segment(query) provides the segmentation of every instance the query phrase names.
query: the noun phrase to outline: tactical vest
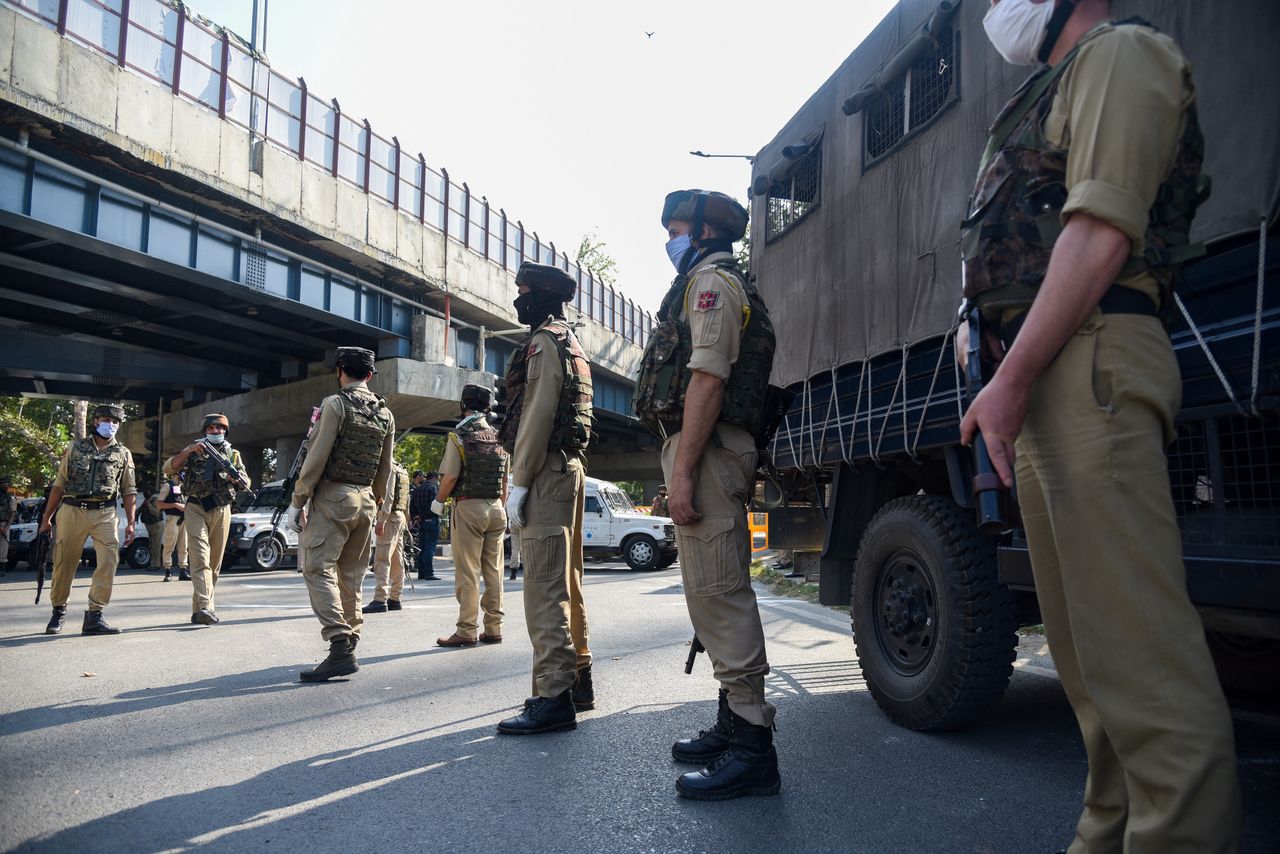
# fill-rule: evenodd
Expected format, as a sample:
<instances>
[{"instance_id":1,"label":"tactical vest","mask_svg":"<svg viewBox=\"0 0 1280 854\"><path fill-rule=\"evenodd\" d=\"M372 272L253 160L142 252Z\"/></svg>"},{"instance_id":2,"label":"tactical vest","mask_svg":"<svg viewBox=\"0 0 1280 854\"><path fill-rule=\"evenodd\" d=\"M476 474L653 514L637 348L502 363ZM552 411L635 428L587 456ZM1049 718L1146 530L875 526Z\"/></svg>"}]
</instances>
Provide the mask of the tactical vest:
<instances>
[{"instance_id":1,"label":"tactical vest","mask_svg":"<svg viewBox=\"0 0 1280 854\"><path fill-rule=\"evenodd\" d=\"M177 481L169 481L168 485L170 489L168 495L164 500L168 503L176 503L185 504L185 497L182 488L181 483ZM163 515L167 517L171 516L180 517L184 516L185 510L170 508L161 510Z\"/></svg>"},{"instance_id":2,"label":"tactical vest","mask_svg":"<svg viewBox=\"0 0 1280 854\"><path fill-rule=\"evenodd\" d=\"M372 485L379 467L384 441L391 428L390 421L383 399L376 396L366 397L344 388L336 395L344 408L344 418L322 476L330 481L365 487Z\"/></svg>"},{"instance_id":3,"label":"tactical vest","mask_svg":"<svg viewBox=\"0 0 1280 854\"><path fill-rule=\"evenodd\" d=\"M1061 213L1067 200L1066 173L1068 150L1050 146L1043 129L1057 92L1061 76L1077 56L1079 45L1056 66L1042 70L1025 82L996 117L968 208L969 214L961 224L965 297L985 309L1025 308L1032 302L1046 274L1053 247L1062 230ZM1187 110L1186 123L1170 173L1160 188L1150 210L1143 253L1130 256L1121 272L1122 279L1147 272L1159 283L1163 309L1168 309L1182 263L1204 254L1203 244L1190 244L1189 233L1196 208L1208 197L1210 182L1201 172L1205 146L1194 104ZM1152 26L1141 19L1129 19L1114 26Z\"/></svg>"},{"instance_id":4,"label":"tactical vest","mask_svg":"<svg viewBox=\"0 0 1280 854\"><path fill-rule=\"evenodd\" d=\"M594 419L592 406L593 390L589 363L576 337L565 320L555 319L535 331L549 333L555 343L563 368L564 377L548 449L553 452L578 452L587 449L593 431ZM501 395L507 413L497 435L502 444L513 444L518 432L527 380L527 362L532 344L533 335L511 355Z\"/></svg>"},{"instance_id":5,"label":"tactical vest","mask_svg":"<svg viewBox=\"0 0 1280 854\"><path fill-rule=\"evenodd\" d=\"M131 461L129 451L121 444L116 442L99 451L92 436L74 441L71 447L66 492L67 497L83 499L115 499L119 494L121 480Z\"/></svg>"},{"instance_id":6,"label":"tactical vest","mask_svg":"<svg viewBox=\"0 0 1280 854\"><path fill-rule=\"evenodd\" d=\"M664 298L657 315L659 322L652 332L644 353L633 399L635 416L657 436L665 438L681 429L686 393L692 373L687 367L693 352L691 331L685 308L693 279L679 274ZM776 340L766 306L754 286L747 282L734 261L722 258L706 268L725 272L732 276L747 298L746 312L740 328L742 336L738 357L726 382L719 422L742 426L756 436L763 426Z\"/></svg>"},{"instance_id":7,"label":"tactical vest","mask_svg":"<svg viewBox=\"0 0 1280 854\"><path fill-rule=\"evenodd\" d=\"M498 432L482 418L478 418L459 427L455 433L451 433L449 439L458 449L462 460L462 470L455 492L456 498L478 498L489 499L501 497L507 474L508 458L500 442Z\"/></svg>"},{"instance_id":8,"label":"tactical vest","mask_svg":"<svg viewBox=\"0 0 1280 854\"><path fill-rule=\"evenodd\" d=\"M187 497L206 505L206 509L216 506L224 506L233 502L236 494L236 489L214 461L208 457L192 452L183 468L183 480ZM242 468L241 455L225 441L218 449L237 470Z\"/></svg>"},{"instance_id":9,"label":"tactical vest","mask_svg":"<svg viewBox=\"0 0 1280 854\"><path fill-rule=\"evenodd\" d=\"M0 525L9 522L15 515L14 498L6 491L0 493Z\"/></svg>"},{"instance_id":10,"label":"tactical vest","mask_svg":"<svg viewBox=\"0 0 1280 854\"><path fill-rule=\"evenodd\" d=\"M403 515L408 516L410 498L407 474L404 470L393 468L394 488L392 499L393 512L397 512Z\"/></svg>"}]
</instances>

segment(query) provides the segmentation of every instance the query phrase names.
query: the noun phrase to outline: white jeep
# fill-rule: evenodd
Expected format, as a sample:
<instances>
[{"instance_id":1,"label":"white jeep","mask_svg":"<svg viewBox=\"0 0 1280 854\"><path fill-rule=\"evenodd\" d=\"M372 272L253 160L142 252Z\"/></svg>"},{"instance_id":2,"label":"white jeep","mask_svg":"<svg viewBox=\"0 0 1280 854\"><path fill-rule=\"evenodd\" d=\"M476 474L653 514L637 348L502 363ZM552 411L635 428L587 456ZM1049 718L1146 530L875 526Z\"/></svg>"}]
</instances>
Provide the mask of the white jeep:
<instances>
[{"instance_id":1,"label":"white jeep","mask_svg":"<svg viewBox=\"0 0 1280 854\"><path fill-rule=\"evenodd\" d=\"M229 567L242 558L246 558L249 565L255 570L268 571L280 569L286 555L296 554L298 543L298 534L282 523L272 535L272 516L283 489L284 481L278 480L263 485L248 504L231 516L230 529L223 565Z\"/></svg>"},{"instance_id":2,"label":"white jeep","mask_svg":"<svg viewBox=\"0 0 1280 854\"><path fill-rule=\"evenodd\" d=\"M677 558L674 522L668 517L652 516L637 510L627 495L615 483L586 477L583 531L584 555L589 556L621 557L634 570L662 569L670 566Z\"/></svg>"}]
</instances>

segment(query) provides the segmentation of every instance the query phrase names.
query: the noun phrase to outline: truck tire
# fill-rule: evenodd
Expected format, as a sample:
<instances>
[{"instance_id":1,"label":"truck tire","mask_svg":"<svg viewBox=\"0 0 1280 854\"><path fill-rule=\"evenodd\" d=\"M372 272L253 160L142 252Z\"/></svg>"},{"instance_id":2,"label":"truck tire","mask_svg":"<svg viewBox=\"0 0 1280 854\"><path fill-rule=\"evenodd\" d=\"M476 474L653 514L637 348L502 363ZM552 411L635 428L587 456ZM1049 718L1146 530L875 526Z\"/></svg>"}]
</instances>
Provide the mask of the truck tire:
<instances>
[{"instance_id":1,"label":"truck tire","mask_svg":"<svg viewBox=\"0 0 1280 854\"><path fill-rule=\"evenodd\" d=\"M272 571L279 569L284 557L285 549L284 543L270 533L264 533L255 538L249 552L249 565L256 571Z\"/></svg>"},{"instance_id":2,"label":"truck tire","mask_svg":"<svg viewBox=\"0 0 1280 854\"><path fill-rule=\"evenodd\" d=\"M136 540L127 547L124 552L124 556L130 567L137 569L149 568L151 561L151 553L148 539Z\"/></svg>"},{"instance_id":3,"label":"truck tire","mask_svg":"<svg viewBox=\"0 0 1280 854\"><path fill-rule=\"evenodd\" d=\"M660 558L660 552L655 539L643 534L638 534L630 537L625 540L622 547L622 555L625 561L632 570L649 570L657 568Z\"/></svg>"},{"instance_id":4,"label":"truck tire","mask_svg":"<svg viewBox=\"0 0 1280 854\"><path fill-rule=\"evenodd\" d=\"M895 499L880 509L868 526L856 559L851 610L857 655L864 678L875 701L894 722L916 731L953 730L970 723L997 703L1009 682L1017 643L1015 594L998 583L994 541L978 532L972 515L950 500L935 496L918 495Z\"/></svg>"},{"instance_id":5,"label":"truck tire","mask_svg":"<svg viewBox=\"0 0 1280 854\"><path fill-rule=\"evenodd\" d=\"M1271 700L1280 699L1280 641L1272 638L1256 638L1214 631L1206 631L1206 639L1222 687L1229 698Z\"/></svg>"}]
</instances>

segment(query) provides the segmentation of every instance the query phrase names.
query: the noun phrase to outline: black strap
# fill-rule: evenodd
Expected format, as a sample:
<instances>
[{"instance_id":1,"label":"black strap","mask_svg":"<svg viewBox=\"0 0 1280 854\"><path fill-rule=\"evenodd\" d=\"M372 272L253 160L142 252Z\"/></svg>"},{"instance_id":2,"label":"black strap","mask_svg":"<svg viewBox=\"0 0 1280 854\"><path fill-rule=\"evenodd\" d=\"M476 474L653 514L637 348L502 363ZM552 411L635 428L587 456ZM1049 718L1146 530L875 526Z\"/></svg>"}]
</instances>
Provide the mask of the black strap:
<instances>
[{"instance_id":1,"label":"black strap","mask_svg":"<svg viewBox=\"0 0 1280 854\"><path fill-rule=\"evenodd\" d=\"M1075 0L1063 0L1060 4L1056 7L1046 27L1046 34L1037 55L1037 59L1042 63L1047 63L1050 56L1068 20L1075 10L1077 4Z\"/></svg>"}]
</instances>

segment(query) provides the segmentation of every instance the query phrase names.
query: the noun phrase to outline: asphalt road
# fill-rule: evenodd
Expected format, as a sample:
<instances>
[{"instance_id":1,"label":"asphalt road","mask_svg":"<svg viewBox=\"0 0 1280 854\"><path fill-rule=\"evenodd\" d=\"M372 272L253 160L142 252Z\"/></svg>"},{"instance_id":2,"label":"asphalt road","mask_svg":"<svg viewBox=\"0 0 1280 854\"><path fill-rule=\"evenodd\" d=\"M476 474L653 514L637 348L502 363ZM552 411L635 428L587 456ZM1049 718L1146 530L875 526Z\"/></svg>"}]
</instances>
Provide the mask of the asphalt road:
<instances>
[{"instance_id":1,"label":"asphalt road","mask_svg":"<svg viewBox=\"0 0 1280 854\"><path fill-rule=\"evenodd\" d=\"M116 638L78 635L89 573L77 578L65 636L44 637L47 606L34 607L32 574L21 570L0 580L0 849L55 852L284 851L692 852L696 851L1049 852L1070 839L1087 769L1072 716L1037 639L1030 639L1009 691L990 717L966 732L930 736L897 728L879 712L860 679L844 613L762 594L783 784L781 796L699 804L675 798L669 743L708 725L714 717L716 687L704 656L691 677L681 672L690 633L677 570L632 574L620 564L591 564L586 581L598 703L573 732L525 738L495 735L495 722L513 713L528 694L530 660L518 582L507 582L505 643L462 650L437 649L434 638L451 633L456 613L449 564L442 563L444 580L405 590L403 612L369 616L358 652L362 669L347 682L303 686L296 677L326 652L298 574L226 573L218 585L220 626L191 626L189 584L159 582L159 573L122 570L107 616L127 631ZM1275 851L1280 832L1280 729L1274 720L1237 720L1248 851Z\"/></svg>"}]
</instances>

